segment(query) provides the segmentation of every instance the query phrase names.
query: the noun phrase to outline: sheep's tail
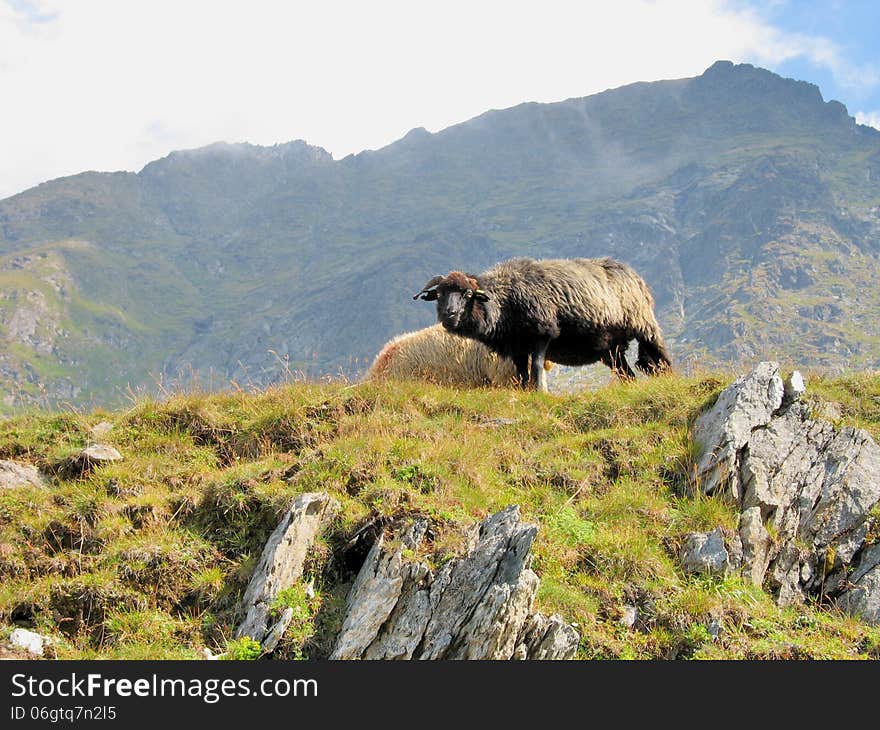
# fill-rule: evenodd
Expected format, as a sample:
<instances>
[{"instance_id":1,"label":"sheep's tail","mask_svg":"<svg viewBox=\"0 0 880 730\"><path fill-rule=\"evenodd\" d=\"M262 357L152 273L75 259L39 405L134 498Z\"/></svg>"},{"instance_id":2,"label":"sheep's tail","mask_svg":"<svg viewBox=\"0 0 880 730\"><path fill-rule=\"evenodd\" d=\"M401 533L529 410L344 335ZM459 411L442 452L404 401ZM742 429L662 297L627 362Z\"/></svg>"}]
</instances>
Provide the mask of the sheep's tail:
<instances>
[{"instance_id":1,"label":"sheep's tail","mask_svg":"<svg viewBox=\"0 0 880 730\"><path fill-rule=\"evenodd\" d=\"M636 362L636 366L648 375L655 375L670 370L672 366L671 358L660 336L658 334L653 337L638 338L638 356Z\"/></svg>"}]
</instances>

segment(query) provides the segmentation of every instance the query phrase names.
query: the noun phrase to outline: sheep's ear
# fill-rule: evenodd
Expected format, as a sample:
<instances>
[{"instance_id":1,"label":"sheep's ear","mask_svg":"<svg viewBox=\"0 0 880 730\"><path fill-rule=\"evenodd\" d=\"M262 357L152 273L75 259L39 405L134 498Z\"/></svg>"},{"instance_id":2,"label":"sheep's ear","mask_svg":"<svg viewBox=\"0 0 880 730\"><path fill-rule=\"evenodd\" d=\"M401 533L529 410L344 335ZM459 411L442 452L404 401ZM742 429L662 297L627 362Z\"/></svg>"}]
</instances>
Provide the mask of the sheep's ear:
<instances>
[{"instance_id":1,"label":"sheep's ear","mask_svg":"<svg viewBox=\"0 0 880 730\"><path fill-rule=\"evenodd\" d=\"M478 301L482 301L484 302L489 300L489 296L484 290L478 289L473 293L475 297Z\"/></svg>"},{"instance_id":2,"label":"sheep's ear","mask_svg":"<svg viewBox=\"0 0 880 730\"><path fill-rule=\"evenodd\" d=\"M434 277L426 283L420 292L413 296L414 300L420 298L427 301L432 301L437 299L438 297L435 287L443 281L444 277L439 275Z\"/></svg>"}]
</instances>

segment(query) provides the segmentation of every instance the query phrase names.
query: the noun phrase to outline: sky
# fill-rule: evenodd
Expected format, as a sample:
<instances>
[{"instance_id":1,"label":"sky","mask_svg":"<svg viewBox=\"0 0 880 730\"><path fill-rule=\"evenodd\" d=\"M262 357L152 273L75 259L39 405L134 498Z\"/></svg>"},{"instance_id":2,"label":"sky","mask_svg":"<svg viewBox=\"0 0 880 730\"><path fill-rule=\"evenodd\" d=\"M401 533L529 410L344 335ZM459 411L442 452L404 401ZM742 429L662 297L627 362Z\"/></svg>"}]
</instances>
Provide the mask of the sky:
<instances>
[{"instance_id":1,"label":"sky","mask_svg":"<svg viewBox=\"0 0 880 730\"><path fill-rule=\"evenodd\" d=\"M819 85L825 99L839 99L859 122L880 128L880 3L869 0L834 2L827 0L608 0L400 0L0 0L0 199L43 181L87 170L136 170L171 151L223 141L268 145L299 139L326 148L336 158L390 144L416 126L434 132L492 109L505 108L526 101L550 102L594 93L633 82L697 76L718 59L749 63Z\"/></svg>"}]
</instances>

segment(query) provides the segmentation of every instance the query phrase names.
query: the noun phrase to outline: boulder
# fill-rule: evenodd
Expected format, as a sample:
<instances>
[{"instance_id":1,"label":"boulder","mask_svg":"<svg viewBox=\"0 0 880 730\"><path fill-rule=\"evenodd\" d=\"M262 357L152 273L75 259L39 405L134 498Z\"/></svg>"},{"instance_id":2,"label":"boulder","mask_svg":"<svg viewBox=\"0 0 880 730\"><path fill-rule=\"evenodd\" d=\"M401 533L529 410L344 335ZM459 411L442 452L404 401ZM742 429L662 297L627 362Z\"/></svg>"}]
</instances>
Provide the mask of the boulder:
<instances>
[{"instance_id":1,"label":"boulder","mask_svg":"<svg viewBox=\"0 0 880 730\"><path fill-rule=\"evenodd\" d=\"M44 479L35 467L7 460L0 460L0 489L9 489L23 487L45 487L46 483Z\"/></svg>"},{"instance_id":2,"label":"boulder","mask_svg":"<svg viewBox=\"0 0 880 730\"><path fill-rule=\"evenodd\" d=\"M622 608L622 614L618 620L621 625L627 628L633 628L635 625L639 614L638 607L631 604L625 604Z\"/></svg>"},{"instance_id":3,"label":"boulder","mask_svg":"<svg viewBox=\"0 0 880 730\"><path fill-rule=\"evenodd\" d=\"M52 639L32 631L21 628L16 628L10 633L9 640L10 645L16 648L25 650L33 656L43 656L44 648L52 643Z\"/></svg>"},{"instance_id":4,"label":"boulder","mask_svg":"<svg viewBox=\"0 0 880 730\"><path fill-rule=\"evenodd\" d=\"M103 438L109 434L113 429L113 424L107 421L101 421L89 429L89 434L92 438L99 439Z\"/></svg>"},{"instance_id":5,"label":"boulder","mask_svg":"<svg viewBox=\"0 0 880 730\"><path fill-rule=\"evenodd\" d=\"M866 540L873 525L871 510L880 500L880 448L865 430L837 427L826 421L813 418L808 408L799 400L806 387L797 371L783 384L777 363L761 363L754 371L739 379L720 395L715 405L695 421L694 437L701 449L694 488L727 496L740 508L739 536L742 548L742 570L750 579L774 592L780 604L803 601L807 595L827 596L852 613L876 623L880 598L876 554Z\"/></svg>"},{"instance_id":6,"label":"boulder","mask_svg":"<svg viewBox=\"0 0 880 730\"><path fill-rule=\"evenodd\" d=\"M683 570L688 573L699 573L722 574L726 573L733 568L739 568L739 561L731 558L731 554L726 547L723 530L719 527L710 532L704 533L697 532L689 534L685 537L681 552L680 559Z\"/></svg>"},{"instance_id":7,"label":"boulder","mask_svg":"<svg viewBox=\"0 0 880 730\"><path fill-rule=\"evenodd\" d=\"M86 448L81 451L78 457L81 463L95 464L109 462L113 462L123 460L122 454L115 448L104 444L95 444Z\"/></svg>"},{"instance_id":8,"label":"boulder","mask_svg":"<svg viewBox=\"0 0 880 730\"><path fill-rule=\"evenodd\" d=\"M449 561L436 571L417 557L428 531L428 520L417 519L389 540L382 534L375 542L349 593L345 616L331 659L560 659L574 656L580 636L558 616L547 617L531 612L539 578L529 567L531 545L537 533L537 526L521 522L518 507L514 505L486 519L468 534L465 554Z\"/></svg>"},{"instance_id":9,"label":"boulder","mask_svg":"<svg viewBox=\"0 0 880 730\"><path fill-rule=\"evenodd\" d=\"M59 474L66 478L76 478L85 476L91 472L95 467L123 460L123 456L118 450L111 446L103 444L93 444L70 456L59 466Z\"/></svg>"}]
</instances>

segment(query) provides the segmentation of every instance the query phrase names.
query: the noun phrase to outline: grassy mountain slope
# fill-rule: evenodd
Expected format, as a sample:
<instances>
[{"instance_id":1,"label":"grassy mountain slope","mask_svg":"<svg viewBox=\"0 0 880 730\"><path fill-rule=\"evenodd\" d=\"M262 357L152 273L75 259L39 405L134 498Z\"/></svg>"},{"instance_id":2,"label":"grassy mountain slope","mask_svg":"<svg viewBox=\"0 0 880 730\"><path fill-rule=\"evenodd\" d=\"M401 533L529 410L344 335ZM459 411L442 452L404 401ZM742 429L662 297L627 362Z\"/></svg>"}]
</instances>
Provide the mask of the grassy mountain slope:
<instances>
[{"instance_id":1,"label":"grassy mountain slope","mask_svg":"<svg viewBox=\"0 0 880 730\"><path fill-rule=\"evenodd\" d=\"M456 391L416 383L358 386L294 384L255 393L177 395L164 402L141 400L123 412L35 413L0 422L0 456L35 463L54 476L50 487L0 490L0 637L21 623L57 638L57 657L198 658L201 647L246 656L248 647L231 641L234 610L266 539L292 497L306 491L328 490L342 505L341 515L307 560L307 576L317 591L312 599L301 585L283 595L297 616L276 655L284 658L325 657L340 623L346 593L358 565L358 555L345 548L352 534L372 519L391 526L415 514L429 516L435 529L432 559L441 562L461 548L457 529L511 503L520 503L525 519L539 523L534 567L541 579L537 607L578 623L582 638L578 658L878 658L880 631L816 603L779 609L768 595L741 579L685 576L677 565L678 549L686 532L736 526L736 513L720 499L688 496L693 453L687 426L718 395L728 376L659 376L571 397L504 390ZM832 379L810 378L809 396L817 409L830 399L838 404L842 423L862 426L880 438L880 377L863 375ZM105 441L119 447L126 459L85 474L70 472L68 457L90 441L89 428L105 419L114 425ZM619 622L626 604L638 607L640 619L632 630Z\"/></svg>"},{"instance_id":2,"label":"grassy mountain slope","mask_svg":"<svg viewBox=\"0 0 880 730\"><path fill-rule=\"evenodd\" d=\"M718 62L697 78L637 84L555 104L528 104L488 113L435 134L415 129L394 145L335 161L323 150L298 142L271 147L219 144L167 156L137 173L88 173L44 184L0 202L0 269L31 277L0 289L1 382L8 383L1 404L39 401L33 388L17 393L14 382L25 372L45 402L119 402L126 388L198 374L205 383L270 383L289 369L313 375L359 372L391 335L431 323L432 310L408 297L430 276L457 267L476 271L509 256L618 256L636 267L654 289L660 319L679 363L741 362L768 356L829 368L879 367L880 345L871 325L880 311L880 297L873 286L880 246L880 132L856 124L839 102L824 102L817 87L746 65ZM43 353L10 323L18 301L52 277L28 251L49 252L69 294L90 305L72 329L63 304L49 296L38 318L40 328L60 332ZM41 374L34 366L39 356L47 362Z\"/></svg>"}]
</instances>

